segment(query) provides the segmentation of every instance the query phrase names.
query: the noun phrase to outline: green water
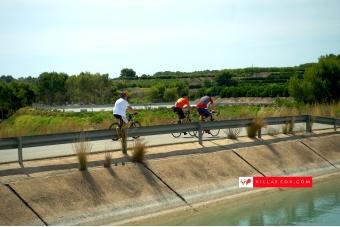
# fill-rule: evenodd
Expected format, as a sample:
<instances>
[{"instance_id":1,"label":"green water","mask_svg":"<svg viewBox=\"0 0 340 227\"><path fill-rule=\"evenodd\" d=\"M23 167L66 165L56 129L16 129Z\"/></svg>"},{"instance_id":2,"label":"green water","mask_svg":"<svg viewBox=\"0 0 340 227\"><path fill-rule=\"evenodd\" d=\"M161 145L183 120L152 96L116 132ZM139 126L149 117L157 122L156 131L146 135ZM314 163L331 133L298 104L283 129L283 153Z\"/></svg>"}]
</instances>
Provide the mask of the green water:
<instances>
[{"instance_id":1,"label":"green water","mask_svg":"<svg viewBox=\"0 0 340 227\"><path fill-rule=\"evenodd\" d=\"M174 219L164 221L152 224L157 225L169 225L174 226L178 225L187 226L216 226L220 225L225 226L244 226L253 225L257 226L262 225L289 225L306 226L310 225L315 226L325 225L331 226L340 225L340 179L331 179L333 180L317 185L312 188L306 189L295 189L282 192L278 194L254 199L246 203L232 207L228 206L218 208L218 210L212 210L202 213L198 212L192 216L188 217L178 217Z\"/></svg>"}]
</instances>

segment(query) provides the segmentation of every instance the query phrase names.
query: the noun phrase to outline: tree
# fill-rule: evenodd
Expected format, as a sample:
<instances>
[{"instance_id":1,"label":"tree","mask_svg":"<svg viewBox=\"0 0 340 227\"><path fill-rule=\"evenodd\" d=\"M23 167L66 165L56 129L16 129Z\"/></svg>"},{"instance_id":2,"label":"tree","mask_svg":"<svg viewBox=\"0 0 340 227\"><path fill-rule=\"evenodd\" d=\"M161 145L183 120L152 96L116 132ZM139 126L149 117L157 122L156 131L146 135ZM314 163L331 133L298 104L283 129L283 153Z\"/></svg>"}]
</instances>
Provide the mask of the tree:
<instances>
[{"instance_id":1,"label":"tree","mask_svg":"<svg viewBox=\"0 0 340 227\"><path fill-rule=\"evenodd\" d=\"M162 101L162 97L163 98L166 87L163 84L159 83L155 85L151 87L150 86L149 92L149 96L151 100L160 101Z\"/></svg>"},{"instance_id":2,"label":"tree","mask_svg":"<svg viewBox=\"0 0 340 227\"><path fill-rule=\"evenodd\" d=\"M228 71L223 70L223 71L218 72L215 76L215 82L216 82L218 86L225 86L229 87L232 86L236 86L238 81L232 80L232 78L234 75Z\"/></svg>"},{"instance_id":3,"label":"tree","mask_svg":"<svg viewBox=\"0 0 340 227\"><path fill-rule=\"evenodd\" d=\"M289 93L296 101L308 103L323 102L330 102L334 100L337 101L340 99L340 56L331 55L321 56L317 64L314 64L304 72L302 80L295 74L290 78L288 89Z\"/></svg>"},{"instance_id":4,"label":"tree","mask_svg":"<svg viewBox=\"0 0 340 227\"><path fill-rule=\"evenodd\" d=\"M45 72L41 74L40 74L37 80L37 89L39 97L40 100L45 101L50 105L52 105L52 102L56 100L58 96L63 96L67 92L66 81L68 77L69 76L65 73L59 73L55 72L47 73L49 72Z\"/></svg>"},{"instance_id":5,"label":"tree","mask_svg":"<svg viewBox=\"0 0 340 227\"><path fill-rule=\"evenodd\" d=\"M212 82L211 79L207 78L204 78L203 82L201 86L203 88L210 88L212 86Z\"/></svg>"},{"instance_id":6,"label":"tree","mask_svg":"<svg viewBox=\"0 0 340 227\"><path fill-rule=\"evenodd\" d=\"M120 76L121 79L135 79L136 77L136 72L132 69L127 68L123 68L121 71Z\"/></svg>"},{"instance_id":7,"label":"tree","mask_svg":"<svg viewBox=\"0 0 340 227\"><path fill-rule=\"evenodd\" d=\"M165 89L163 98L168 101L170 102L171 101L177 100L175 99L178 97L177 92L177 88L173 87L174 88L167 88Z\"/></svg>"},{"instance_id":8,"label":"tree","mask_svg":"<svg viewBox=\"0 0 340 227\"><path fill-rule=\"evenodd\" d=\"M170 84L169 85L168 87L171 88L175 88L176 90L177 95L180 96L183 92L188 93L189 91L189 86L188 81L184 80L177 80L177 81Z\"/></svg>"},{"instance_id":9,"label":"tree","mask_svg":"<svg viewBox=\"0 0 340 227\"><path fill-rule=\"evenodd\" d=\"M78 80L76 76L77 75L73 75L67 78L69 79L66 80L67 92L68 102L71 104L77 100L76 95L75 95L77 91L78 85Z\"/></svg>"},{"instance_id":10,"label":"tree","mask_svg":"<svg viewBox=\"0 0 340 227\"><path fill-rule=\"evenodd\" d=\"M12 77L13 76L7 75L8 76L3 75L0 77L0 82L10 83L11 82L16 80Z\"/></svg>"},{"instance_id":11,"label":"tree","mask_svg":"<svg viewBox=\"0 0 340 227\"><path fill-rule=\"evenodd\" d=\"M0 83L0 106L1 118L7 118L11 116L14 112L23 107L27 106L31 106L35 98L35 94L33 86L31 84L22 82L23 83L19 83L15 81L10 82L12 83Z\"/></svg>"}]
</instances>

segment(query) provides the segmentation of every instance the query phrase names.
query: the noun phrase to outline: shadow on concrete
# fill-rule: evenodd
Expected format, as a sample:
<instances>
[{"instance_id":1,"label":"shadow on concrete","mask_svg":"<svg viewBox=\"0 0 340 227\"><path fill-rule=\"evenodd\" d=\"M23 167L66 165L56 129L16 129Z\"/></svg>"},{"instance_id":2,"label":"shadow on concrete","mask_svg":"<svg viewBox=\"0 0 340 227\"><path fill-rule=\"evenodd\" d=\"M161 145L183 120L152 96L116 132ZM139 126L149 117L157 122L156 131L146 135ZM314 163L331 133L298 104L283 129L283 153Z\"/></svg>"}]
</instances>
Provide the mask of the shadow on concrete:
<instances>
[{"instance_id":1,"label":"shadow on concrete","mask_svg":"<svg viewBox=\"0 0 340 227\"><path fill-rule=\"evenodd\" d=\"M98 205L101 203L99 199L100 198L102 198L103 192L99 186L95 181L90 172L88 171L80 171L83 179L82 184L84 184L85 188L89 188L90 194L91 194L93 203Z\"/></svg>"},{"instance_id":2,"label":"shadow on concrete","mask_svg":"<svg viewBox=\"0 0 340 227\"><path fill-rule=\"evenodd\" d=\"M236 139L237 143L221 145L212 141L217 139L213 139L209 142L213 142L216 146L210 147L205 147L203 141L203 145L201 148L189 149L180 149L162 153L145 155L147 160L176 156L197 154L219 152L217 151L231 150L239 148L245 148L254 146L265 145L270 149L273 153L278 154L276 150L271 144L281 142L294 140L309 139L317 138L325 136L332 135L340 134L340 131L330 132L317 134L313 133L306 135L287 135L287 137L277 137L273 136L273 138L264 140L264 139L255 138L248 142L239 142L241 141ZM20 168L4 170L0 170L0 177L6 176L17 175L28 175L36 173L52 171L74 169L78 169L78 163L73 163L69 164L53 164L44 166L34 167L25 167L22 164ZM131 157L125 154L125 157L115 158L112 159L112 165L116 165L122 163L131 162ZM104 165L104 160L97 160L88 162L88 167L95 167ZM150 175L147 179L151 180ZM109 172L113 175L115 172Z\"/></svg>"}]
</instances>

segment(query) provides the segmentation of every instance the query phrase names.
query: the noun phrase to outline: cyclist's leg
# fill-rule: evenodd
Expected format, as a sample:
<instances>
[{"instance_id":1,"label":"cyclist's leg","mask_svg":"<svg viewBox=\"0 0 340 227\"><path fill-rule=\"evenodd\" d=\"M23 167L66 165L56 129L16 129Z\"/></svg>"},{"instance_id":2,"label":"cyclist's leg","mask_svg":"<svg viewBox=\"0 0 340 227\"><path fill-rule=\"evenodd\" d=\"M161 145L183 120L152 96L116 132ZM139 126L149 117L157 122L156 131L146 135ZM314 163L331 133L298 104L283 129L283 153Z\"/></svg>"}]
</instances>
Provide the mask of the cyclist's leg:
<instances>
[{"instance_id":1,"label":"cyclist's leg","mask_svg":"<svg viewBox=\"0 0 340 227\"><path fill-rule=\"evenodd\" d=\"M185 115L182 109L183 108L175 107L174 109L174 113L176 113L181 121L182 122L184 123L183 119L185 119Z\"/></svg>"},{"instance_id":2,"label":"cyclist's leg","mask_svg":"<svg viewBox=\"0 0 340 227\"><path fill-rule=\"evenodd\" d=\"M125 128L129 127L128 126L128 118L127 120L126 116L121 116L121 123L124 127Z\"/></svg>"},{"instance_id":3,"label":"cyclist's leg","mask_svg":"<svg viewBox=\"0 0 340 227\"><path fill-rule=\"evenodd\" d=\"M119 124L118 122L114 122L110 125L109 129L112 129L117 131L117 133L118 133L117 129L121 127L122 123L121 125L121 116L116 114L114 114L114 117L119 120ZM111 140L116 141L118 140L118 137L115 137Z\"/></svg>"},{"instance_id":4,"label":"cyclist's leg","mask_svg":"<svg viewBox=\"0 0 340 227\"><path fill-rule=\"evenodd\" d=\"M180 118L182 123L187 123L187 120L182 108L178 108L178 112L179 118ZM188 132L183 132L184 135L188 134L186 133Z\"/></svg>"},{"instance_id":5,"label":"cyclist's leg","mask_svg":"<svg viewBox=\"0 0 340 227\"><path fill-rule=\"evenodd\" d=\"M203 116L208 120L206 121L210 121L210 114L208 110L204 108L199 107L198 109L197 107L197 109L200 114L200 118L203 119ZM209 133L210 133L210 130L204 130L204 132Z\"/></svg>"}]
</instances>

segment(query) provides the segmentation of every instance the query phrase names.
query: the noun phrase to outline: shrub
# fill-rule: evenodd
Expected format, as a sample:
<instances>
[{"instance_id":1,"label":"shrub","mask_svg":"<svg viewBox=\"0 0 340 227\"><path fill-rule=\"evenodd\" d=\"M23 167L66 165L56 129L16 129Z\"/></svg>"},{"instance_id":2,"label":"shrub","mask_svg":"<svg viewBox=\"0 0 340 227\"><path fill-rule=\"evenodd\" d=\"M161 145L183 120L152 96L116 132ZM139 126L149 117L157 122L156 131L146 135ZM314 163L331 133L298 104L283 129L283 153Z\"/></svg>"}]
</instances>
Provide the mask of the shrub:
<instances>
[{"instance_id":1,"label":"shrub","mask_svg":"<svg viewBox=\"0 0 340 227\"><path fill-rule=\"evenodd\" d=\"M147 142L145 142L141 139L135 139L132 149L132 151L133 161L136 162L142 163L145 159L145 156L148 151L146 146Z\"/></svg>"},{"instance_id":2,"label":"shrub","mask_svg":"<svg viewBox=\"0 0 340 227\"><path fill-rule=\"evenodd\" d=\"M292 119L287 119L285 123L286 124L282 126L282 131L284 134L288 134L293 132L294 124L295 120L294 118Z\"/></svg>"},{"instance_id":3,"label":"shrub","mask_svg":"<svg viewBox=\"0 0 340 227\"><path fill-rule=\"evenodd\" d=\"M266 123L264 119L260 118L254 118L251 124L247 127L246 128L247 134L249 138L255 138L256 134L261 128L266 126Z\"/></svg>"},{"instance_id":4,"label":"shrub","mask_svg":"<svg viewBox=\"0 0 340 227\"><path fill-rule=\"evenodd\" d=\"M88 140L87 142L82 132L77 140L72 146L72 147L76 154L78 159L79 165L79 170L87 170L87 166L89 154L91 153L92 145Z\"/></svg>"},{"instance_id":5,"label":"shrub","mask_svg":"<svg viewBox=\"0 0 340 227\"><path fill-rule=\"evenodd\" d=\"M237 139L239 134L240 134L241 130L241 128L229 128L225 130L224 131L224 132L227 136L228 139Z\"/></svg>"},{"instance_id":6,"label":"shrub","mask_svg":"<svg viewBox=\"0 0 340 227\"><path fill-rule=\"evenodd\" d=\"M267 134L271 136L275 136L275 135L279 134L280 129L277 127L267 127L267 131L266 129Z\"/></svg>"},{"instance_id":7,"label":"shrub","mask_svg":"<svg viewBox=\"0 0 340 227\"><path fill-rule=\"evenodd\" d=\"M110 152L106 152L105 154L104 165L105 168L109 168L111 165L111 158L112 160L111 153Z\"/></svg>"}]
</instances>

